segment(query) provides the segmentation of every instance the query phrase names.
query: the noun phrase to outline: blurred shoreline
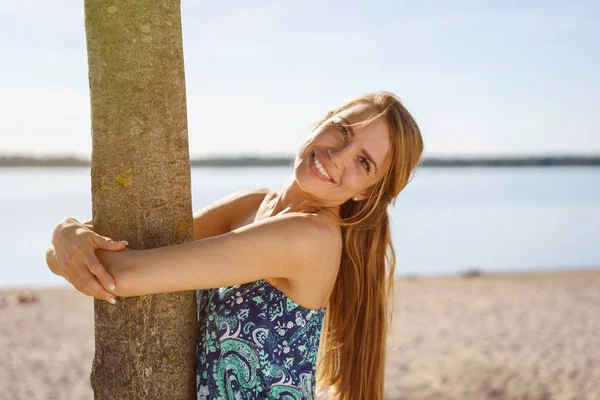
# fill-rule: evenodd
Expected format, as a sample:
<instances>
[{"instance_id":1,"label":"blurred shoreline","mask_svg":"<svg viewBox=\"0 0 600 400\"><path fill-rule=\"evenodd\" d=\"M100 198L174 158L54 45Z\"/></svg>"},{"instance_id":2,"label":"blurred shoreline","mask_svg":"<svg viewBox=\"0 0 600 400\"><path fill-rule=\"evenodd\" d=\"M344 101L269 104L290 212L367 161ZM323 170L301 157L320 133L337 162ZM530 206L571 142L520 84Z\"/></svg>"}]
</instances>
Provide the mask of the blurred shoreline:
<instances>
[{"instance_id":1,"label":"blurred shoreline","mask_svg":"<svg viewBox=\"0 0 600 400\"><path fill-rule=\"evenodd\" d=\"M600 155L590 156L564 155L566 156L534 156L512 157L475 157L469 158L455 157L451 158L433 157L427 157L421 163L421 167L517 167L536 166L540 167L563 166L600 166ZM193 158L189 161L192 167L276 167L293 165L293 157L275 157L241 156L239 157L217 157ZM70 156L52 157L16 156L0 155L0 167L89 167L91 162L87 159Z\"/></svg>"}]
</instances>

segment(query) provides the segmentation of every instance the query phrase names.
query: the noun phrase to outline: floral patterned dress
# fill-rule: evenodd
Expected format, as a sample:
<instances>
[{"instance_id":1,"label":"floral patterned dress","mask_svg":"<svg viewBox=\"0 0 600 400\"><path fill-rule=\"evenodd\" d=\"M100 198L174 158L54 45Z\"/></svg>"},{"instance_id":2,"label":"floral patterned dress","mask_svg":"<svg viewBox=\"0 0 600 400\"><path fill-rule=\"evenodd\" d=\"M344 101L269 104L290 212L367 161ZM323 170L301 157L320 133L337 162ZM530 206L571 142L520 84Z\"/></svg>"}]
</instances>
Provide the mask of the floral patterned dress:
<instances>
[{"instance_id":1,"label":"floral patterned dress","mask_svg":"<svg viewBox=\"0 0 600 400\"><path fill-rule=\"evenodd\" d=\"M199 321L206 321L200 326L197 350L197 398L202 400L257 399L314 399L316 360L325 309L313 310L300 306L266 281L261 280L250 283L223 288L197 291Z\"/></svg>"}]
</instances>

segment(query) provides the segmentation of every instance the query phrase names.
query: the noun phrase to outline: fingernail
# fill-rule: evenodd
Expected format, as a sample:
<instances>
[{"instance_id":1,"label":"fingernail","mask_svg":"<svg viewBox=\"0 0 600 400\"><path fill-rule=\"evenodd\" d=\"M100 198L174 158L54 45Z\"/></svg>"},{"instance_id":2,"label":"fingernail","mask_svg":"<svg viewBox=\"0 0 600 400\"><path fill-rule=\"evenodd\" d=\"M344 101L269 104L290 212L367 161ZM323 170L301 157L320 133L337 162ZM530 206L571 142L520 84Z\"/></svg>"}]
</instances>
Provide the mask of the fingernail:
<instances>
[{"instance_id":1,"label":"fingernail","mask_svg":"<svg viewBox=\"0 0 600 400\"><path fill-rule=\"evenodd\" d=\"M108 302L114 305L116 304L116 299L112 298L108 300Z\"/></svg>"},{"instance_id":2,"label":"fingernail","mask_svg":"<svg viewBox=\"0 0 600 400\"><path fill-rule=\"evenodd\" d=\"M115 284L111 283L108 285L108 286L111 291L114 291L116 287Z\"/></svg>"},{"instance_id":3,"label":"fingernail","mask_svg":"<svg viewBox=\"0 0 600 400\"><path fill-rule=\"evenodd\" d=\"M126 241L122 241L120 242L125 243L126 246L128 246L128 242Z\"/></svg>"}]
</instances>

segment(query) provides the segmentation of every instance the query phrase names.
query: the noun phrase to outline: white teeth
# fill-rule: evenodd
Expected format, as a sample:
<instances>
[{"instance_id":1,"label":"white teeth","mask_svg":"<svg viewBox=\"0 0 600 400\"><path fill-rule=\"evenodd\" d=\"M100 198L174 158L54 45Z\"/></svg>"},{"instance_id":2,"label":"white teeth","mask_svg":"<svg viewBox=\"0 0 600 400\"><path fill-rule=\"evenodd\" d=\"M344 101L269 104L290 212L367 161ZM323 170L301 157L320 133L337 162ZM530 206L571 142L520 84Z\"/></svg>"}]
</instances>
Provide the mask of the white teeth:
<instances>
[{"instance_id":1,"label":"white teeth","mask_svg":"<svg viewBox=\"0 0 600 400\"><path fill-rule=\"evenodd\" d=\"M313 158L316 166L320 173L328 179L331 180L331 178L323 167L320 163L315 154Z\"/></svg>"}]
</instances>

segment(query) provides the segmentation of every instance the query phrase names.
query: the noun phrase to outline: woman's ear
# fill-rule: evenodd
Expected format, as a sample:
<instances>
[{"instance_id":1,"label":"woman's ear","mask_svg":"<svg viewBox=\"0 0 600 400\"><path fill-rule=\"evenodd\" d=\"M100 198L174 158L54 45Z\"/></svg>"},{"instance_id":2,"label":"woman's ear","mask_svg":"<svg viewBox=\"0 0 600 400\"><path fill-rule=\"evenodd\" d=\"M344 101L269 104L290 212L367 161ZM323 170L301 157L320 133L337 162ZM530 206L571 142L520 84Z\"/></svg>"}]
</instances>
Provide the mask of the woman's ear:
<instances>
[{"instance_id":1,"label":"woman's ear","mask_svg":"<svg viewBox=\"0 0 600 400\"><path fill-rule=\"evenodd\" d=\"M358 201L360 201L368 199L371 195L373 188L371 187L365 190L353 197L353 200Z\"/></svg>"}]
</instances>

